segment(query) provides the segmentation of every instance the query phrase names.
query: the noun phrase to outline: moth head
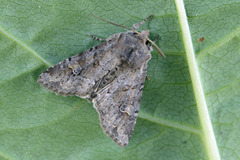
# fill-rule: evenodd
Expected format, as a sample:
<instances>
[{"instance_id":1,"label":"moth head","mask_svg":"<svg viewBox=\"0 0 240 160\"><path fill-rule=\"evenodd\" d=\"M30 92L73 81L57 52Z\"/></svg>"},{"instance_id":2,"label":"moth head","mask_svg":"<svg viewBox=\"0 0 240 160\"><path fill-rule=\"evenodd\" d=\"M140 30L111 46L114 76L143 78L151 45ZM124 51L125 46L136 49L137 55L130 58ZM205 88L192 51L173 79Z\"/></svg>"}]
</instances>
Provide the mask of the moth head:
<instances>
[{"instance_id":1,"label":"moth head","mask_svg":"<svg viewBox=\"0 0 240 160\"><path fill-rule=\"evenodd\" d=\"M145 42L148 41L148 37L150 33L150 31L148 30L144 30L142 31L138 34L141 39Z\"/></svg>"}]
</instances>

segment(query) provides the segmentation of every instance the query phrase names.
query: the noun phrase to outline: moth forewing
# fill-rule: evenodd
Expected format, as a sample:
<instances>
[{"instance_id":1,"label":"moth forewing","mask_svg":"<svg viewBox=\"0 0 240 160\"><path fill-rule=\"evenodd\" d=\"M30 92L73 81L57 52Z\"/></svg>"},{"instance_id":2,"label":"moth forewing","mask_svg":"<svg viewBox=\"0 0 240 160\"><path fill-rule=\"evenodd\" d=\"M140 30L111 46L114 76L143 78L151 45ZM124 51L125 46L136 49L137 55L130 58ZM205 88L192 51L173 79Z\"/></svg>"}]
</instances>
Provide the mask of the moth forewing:
<instances>
[{"instance_id":1,"label":"moth forewing","mask_svg":"<svg viewBox=\"0 0 240 160\"><path fill-rule=\"evenodd\" d=\"M40 75L38 81L41 85L49 90L62 95L71 96L75 95L92 101L99 115L101 126L106 134L114 140L119 145L123 147L127 145L132 135L137 118L144 84L147 74L147 62L151 59L152 45L161 53L164 56L162 52L153 41L148 38L149 32L148 30L139 32L132 28L125 27L108 21L98 17L97 18L120 27L129 29L131 31L114 34L109 37L102 44L93 47L81 53L62 61L48 69ZM144 21L134 26L138 27L146 21L145 19ZM148 44L147 41L148 41L153 45ZM92 35L95 39L99 39L93 36Z\"/></svg>"}]
</instances>

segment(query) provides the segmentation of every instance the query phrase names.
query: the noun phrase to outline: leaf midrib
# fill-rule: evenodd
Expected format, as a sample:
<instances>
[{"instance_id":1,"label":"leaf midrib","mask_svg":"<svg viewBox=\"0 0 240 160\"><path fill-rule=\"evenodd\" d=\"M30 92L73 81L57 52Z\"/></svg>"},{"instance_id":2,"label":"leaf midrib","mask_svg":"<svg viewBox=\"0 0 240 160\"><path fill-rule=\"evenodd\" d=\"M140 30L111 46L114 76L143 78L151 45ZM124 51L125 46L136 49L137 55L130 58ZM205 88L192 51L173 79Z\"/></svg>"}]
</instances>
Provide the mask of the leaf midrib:
<instances>
[{"instance_id":1,"label":"leaf midrib","mask_svg":"<svg viewBox=\"0 0 240 160\"><path fill-rule=\"evenodd\" d=\"M198 111L200 122L202 129L202 140L209 159L218 160L220 159L220 156L213 128L208 110L208 107L206 101L205 96L200 78L200 74L199 72L193 47L192 39L188 22L186 11L183 0L175 0L176 7L178 14L180 27L182 32L183 42L186 53L186 56L189 68L190 76L192 80L193 88L194 93Z\"/></svg>"}]
</instances>

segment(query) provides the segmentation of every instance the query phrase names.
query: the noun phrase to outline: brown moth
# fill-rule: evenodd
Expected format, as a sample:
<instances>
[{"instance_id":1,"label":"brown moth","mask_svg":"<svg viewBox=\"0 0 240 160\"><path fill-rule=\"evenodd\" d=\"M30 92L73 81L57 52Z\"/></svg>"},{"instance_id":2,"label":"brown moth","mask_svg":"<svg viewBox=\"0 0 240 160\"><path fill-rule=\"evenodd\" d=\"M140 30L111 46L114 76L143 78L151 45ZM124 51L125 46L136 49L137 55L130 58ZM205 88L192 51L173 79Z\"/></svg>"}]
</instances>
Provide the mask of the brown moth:
<instances>
[{"instance_id":1,"label":"brown moth","mask_svg":"<svg viewBox=\"0 0 240 160\"><path fill-rule=\"evenodd\" d=\"M142 92L147 74L147 63L151 58L152 44L162 56L165 57L161 50L157 46L155 43L148 38L150 32L146 30L139 32L135 30L153 15L151 15L138 24L134 24L132 28L125 27L94 16L95 17L111 24L130 30L131 31L114 34L106 39L100 39L90 35L93 38L104 42L103 43L62 61L48 69L39 76L38 81L42 86L55 93L66 96L78 96L93 102L93 106L97 110L101 124L101 126L106 134L112 138L116 143L122 147L126 146L129 142L135 126L138 114Z\"/></svg>"}]
</instances>

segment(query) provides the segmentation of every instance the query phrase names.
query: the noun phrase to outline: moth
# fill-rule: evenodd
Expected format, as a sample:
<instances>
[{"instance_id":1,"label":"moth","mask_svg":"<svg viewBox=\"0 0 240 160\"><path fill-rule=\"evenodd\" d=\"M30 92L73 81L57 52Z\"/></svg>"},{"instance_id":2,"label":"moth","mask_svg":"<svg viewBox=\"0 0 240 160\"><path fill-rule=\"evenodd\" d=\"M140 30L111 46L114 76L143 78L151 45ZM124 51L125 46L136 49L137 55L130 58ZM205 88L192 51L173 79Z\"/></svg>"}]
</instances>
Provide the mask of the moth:
<instances>
[{"instance_id":1,"label":"moth","mask_svg":"<svg viewBox=\"0 0 240 160\"><path fill-rule=\"evenodd\" d=\"M144 30L140 32L136 30L147 20L153 15L151 15L139 23L134 24L132 28L125 27L98 17L94 16L95 17L106 22L129 30L130 31L114 34L106 39L102 39L89 35L93 38L97 40L103 41L103 43L93 47L81 53L62 61L48 69L39 76L38 83L47 89L58 94L66 96L78 96L92 102L99 115L101 126L106 134L113 139L116 143L122 147L126 146L129 142L135 126L137 118L145 80L147 75L147 64L151 57L152 46L164 57L164 55L158 46L148 38L150 31L148 30Z\"/></svg>"}]
</instances>

